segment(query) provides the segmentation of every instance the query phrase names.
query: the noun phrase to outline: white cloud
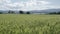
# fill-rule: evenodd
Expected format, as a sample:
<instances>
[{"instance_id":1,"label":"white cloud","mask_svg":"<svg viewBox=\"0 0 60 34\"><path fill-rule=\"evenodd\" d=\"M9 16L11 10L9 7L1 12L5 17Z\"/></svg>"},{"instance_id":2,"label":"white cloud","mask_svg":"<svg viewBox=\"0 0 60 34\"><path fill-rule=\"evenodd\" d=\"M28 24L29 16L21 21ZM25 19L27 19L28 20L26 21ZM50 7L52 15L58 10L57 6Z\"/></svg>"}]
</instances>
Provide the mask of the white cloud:
<instances>
[{"instance_id":1,"label":"white cloud","mask_svg":"<svg viewBox=\"0 0 60 34\"><path fill-rule=\"evenodd\" d=\"M49 3L51 2L44 1L40 1L34 0L36 1L33 0L32 1L26 2L24 7L27 8L24 10L40 10L38 9L42 10L40 9L45 9L45 5L51 4Z\"/></svg>"},{"instance_id":2,"label":"white cloud","mask_svg":"<svg viewBox=\"0 0 60 34\"><path fill-rule=\"evenodd\" d=\"M11 0L0 0L0 3L4 4L11 3Z\"/></svg>"},{"instance_id":3,"label":"white cloud","mask_svg":"<svg viewBox=\"0 0 60 34\"><path fill-rule=\"evenodd\" d=\"M0 9L4 9L9 10L9 9L16 10L39 10L51 8L56 8L54 7L58 8L56 6L48 5L52 3L45 1L43 1L31 0L25 2L19 1L21 2L12 2L12 0L0 0Z\"/></svg>"}]
</instances>

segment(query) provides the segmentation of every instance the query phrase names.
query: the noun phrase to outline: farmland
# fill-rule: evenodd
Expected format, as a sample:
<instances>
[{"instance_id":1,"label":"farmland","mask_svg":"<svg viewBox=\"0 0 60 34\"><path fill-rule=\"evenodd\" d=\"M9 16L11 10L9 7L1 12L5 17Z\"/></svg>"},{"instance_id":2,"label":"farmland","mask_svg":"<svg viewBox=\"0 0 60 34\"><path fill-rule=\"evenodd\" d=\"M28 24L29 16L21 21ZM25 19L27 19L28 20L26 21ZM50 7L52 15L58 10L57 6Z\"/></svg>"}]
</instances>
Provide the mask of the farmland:
<instances>
[{"instance_id":1,"label":"farmland","mask_svg":"<svg viewBox=\"0 0 60 34\"><path fill-rule=\"evenodd\" d=\"M0 34L60 34L60 15L34 15L28 14L30 15L24 14L0 14Z\"/></svg>"}]
</instances>

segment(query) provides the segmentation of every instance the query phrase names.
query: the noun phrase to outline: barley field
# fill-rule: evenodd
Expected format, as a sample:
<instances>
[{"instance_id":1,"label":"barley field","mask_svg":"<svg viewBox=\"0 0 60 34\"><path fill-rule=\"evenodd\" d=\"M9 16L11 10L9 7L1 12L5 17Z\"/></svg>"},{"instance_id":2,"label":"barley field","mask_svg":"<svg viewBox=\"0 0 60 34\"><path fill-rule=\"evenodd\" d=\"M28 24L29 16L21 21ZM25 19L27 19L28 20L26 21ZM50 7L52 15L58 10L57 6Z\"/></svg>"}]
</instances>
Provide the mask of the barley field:
<instances>
[{"instance_id":1,"label":"barley field","mask_svg":"<svg viewBox=\"0 0 60 34\"><path fill-rule=\"evenodd\" d=\"M60 34L60 15L36 15L28 14L30 15L24 14L0 14L0 34Z\"/></svg>"}]
</instances>

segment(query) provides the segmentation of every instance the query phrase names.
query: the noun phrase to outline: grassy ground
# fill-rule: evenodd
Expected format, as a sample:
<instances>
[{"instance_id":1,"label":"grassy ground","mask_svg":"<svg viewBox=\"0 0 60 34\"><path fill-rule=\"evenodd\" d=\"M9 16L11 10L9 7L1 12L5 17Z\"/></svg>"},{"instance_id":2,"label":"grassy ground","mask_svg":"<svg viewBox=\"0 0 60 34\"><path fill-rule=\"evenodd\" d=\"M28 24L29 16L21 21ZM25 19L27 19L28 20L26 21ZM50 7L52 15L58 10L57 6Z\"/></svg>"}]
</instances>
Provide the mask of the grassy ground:
<instances>
[{"instance_id":1,"label":"grassy ground","mask_svg":"<svg viewBox=\"0 0 60 34\"><path fill-rule=\"evenodd\" d=\"M30 15L32 14L28 15L24 14L26 15L22 14L24 15L18 14L0 14L0 34L60 34L60 15Z\"/></svg>"}]
</instances>

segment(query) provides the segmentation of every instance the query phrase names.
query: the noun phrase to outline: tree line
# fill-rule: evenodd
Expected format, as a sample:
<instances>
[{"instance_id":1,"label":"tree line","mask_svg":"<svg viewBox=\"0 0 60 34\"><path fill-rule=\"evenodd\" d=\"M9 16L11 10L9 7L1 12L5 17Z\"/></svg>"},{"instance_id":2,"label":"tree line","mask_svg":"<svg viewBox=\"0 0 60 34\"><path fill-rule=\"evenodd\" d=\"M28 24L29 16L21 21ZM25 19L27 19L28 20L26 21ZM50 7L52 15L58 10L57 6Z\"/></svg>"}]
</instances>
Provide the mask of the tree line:
<instances>
[{"instance_id":1,"label":"tree line","mask_svg":"<svg viewBox=\"0 0 60 34\"><path fill-rule=\"evenodd\" d=\"M19 14L32 14L28 11L25 13L23 12L25 11L21 11L20 9ZM60 11L56 12L52 12L46 14L60 14ZM9 14L14 14L16 12L14 11L9 10L8 13ZM0 12L0 14L5 14L2 12Z\"/></svg>"},{"instance_id":2,"label":"tree line","mask_svg":"<svg viewBox=\"0 0 60 34\"><path fill-rule=\"evenodd\" d=\"M51 12L47 14L60 14L60 10L59 12Z\"/></svg>"},{"instance_id":3,"label":"tree line","mask_svg":"<svg viewBox=\"0 0 60 34\"><path fill-rule=\"evenodd\" d=\"M23 12L25 11L19 11L19 14L29 14L31 13L28 11L25 13ZM9 10L8 13L9 14L14 14L16 12L14 11ZM0 14L3 14L3 12L0 12Z\"/></svg>"}]
</instances>

